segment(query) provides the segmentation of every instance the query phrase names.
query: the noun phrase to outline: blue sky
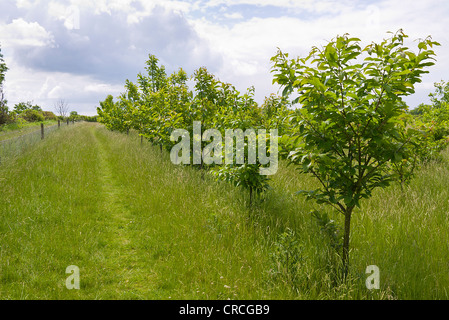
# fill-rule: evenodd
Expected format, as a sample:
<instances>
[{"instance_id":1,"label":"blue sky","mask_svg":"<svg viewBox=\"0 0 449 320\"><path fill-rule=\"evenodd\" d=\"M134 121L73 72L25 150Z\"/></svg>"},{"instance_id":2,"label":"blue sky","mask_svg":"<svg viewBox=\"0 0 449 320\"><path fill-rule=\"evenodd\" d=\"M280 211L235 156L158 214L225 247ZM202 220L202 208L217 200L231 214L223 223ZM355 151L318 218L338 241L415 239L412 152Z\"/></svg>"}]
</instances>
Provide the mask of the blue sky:
<instances>
[{"instance_id":1,"label":"blue sky","mask_svg":"<svg viewBox=\"0 0 449 320\"><path fill-rule=\"evenodd\" d=\"M348 33L361 39L365 45L387 37L386 31L396 31L401 28L410 36L410 46L415 46L412 40L430 35L443 45L436 49L438 62L423 79L423 83L418 85L416 94L406 99L412 109L422 102L426 102L435 82L449 79L449 37L446 32L446 23L449 12L449 3L445 0L412 1L286 0L209 0L187 1L101 0L97 1L77 0L0 0L0 44L9 70L6 77L5 92L10 106L22 101L32 101L51 111L56 100L65 98L71 109L87 115L95 114L98 102L110 94L117 96L121 93L126 79L135 81L138 72L143 72L148 53L155 54L171 73L181 67L190 75L198 68L204 66L221 80L235 85L242 92L251 86L255 86L257 102L262 102L264 98L278 89L271 84L270 61L278 47L292 56L305 56L313 45L320 46L338 35Z\"/></svg>"}]
</instances>

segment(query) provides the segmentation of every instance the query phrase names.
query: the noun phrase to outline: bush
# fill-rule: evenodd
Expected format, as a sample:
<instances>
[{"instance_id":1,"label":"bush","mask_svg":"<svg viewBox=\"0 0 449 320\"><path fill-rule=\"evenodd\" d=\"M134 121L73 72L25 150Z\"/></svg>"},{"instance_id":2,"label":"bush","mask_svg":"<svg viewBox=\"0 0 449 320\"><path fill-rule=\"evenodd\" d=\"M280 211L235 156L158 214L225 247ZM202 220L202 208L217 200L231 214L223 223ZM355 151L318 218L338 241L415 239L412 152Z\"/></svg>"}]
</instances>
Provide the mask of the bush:
<instances>
[{"instance_id":1,"label":"bush","mask_svg":"<svg viewBox=\"0 0 449 320\"><path fill-rule=\"evenodd\" d=\"M82 115L81 118L81 120L88 122L97 122L97 116L86 116Z\"/></svg>"},{"instance_id":2,"label":"bush","mask_svg":"<svg viewBox=\"0 0 449 320\"><path fill-rule=\"evenodd\" d=\"M44 115L40 112L36 110L32 110L28 109L29 110L26 110L20 114L20 117L29 122L42 122L45 120Z\"/></svg>"},{"instance_id":3,"label":"bush","mask_svg":"<svg viewBox=\"0 0 449 320\"><path fill-rule=\"evenodd\" d=\"M52 112L48 111L42 111L42 115L44 116L45 120L57 120L57 116Z\"/></svg>"},{"instance_id":4,"label":"bush","mask_svg":"<svg viewBox=\"0 0 449 320\"><path fill-rule=\"evenodd\" d=\"M12 123L14 121L14 117L7 111L0 111L0 125Z\"/></svg>"}]
</instances>

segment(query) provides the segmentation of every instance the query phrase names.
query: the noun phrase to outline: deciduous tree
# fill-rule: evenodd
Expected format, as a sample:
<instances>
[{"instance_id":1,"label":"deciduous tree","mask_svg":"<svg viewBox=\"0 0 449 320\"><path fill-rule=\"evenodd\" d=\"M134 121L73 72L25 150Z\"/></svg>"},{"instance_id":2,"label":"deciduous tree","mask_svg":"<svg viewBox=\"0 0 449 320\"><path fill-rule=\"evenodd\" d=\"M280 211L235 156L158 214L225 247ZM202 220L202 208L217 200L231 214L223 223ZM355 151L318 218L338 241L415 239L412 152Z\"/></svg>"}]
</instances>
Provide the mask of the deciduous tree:
<instances>
[{"instance_id":1,"label":"deciduous tree","mask_svg":"<svg viewBox=\"0 0 449 320\"><path fill-rule=\"evenodd\" d=\"M314 47L306 58L288 59L288 55L279 50L272 60L273 64L274 82L282 86L284 96L290 96L295 90L298 95L295 101L301 105L295 120L297 124L297 135L289 140L287 154L289 160L300 167L302 172L310 174L316 178L321 187L308 191L299 191L310 199L330 205L344 216L344 236L342 257L344 277L348 272L350 228L352 215L355 208L360 206L361 199L370 197L374 189L387 186L393 179L389 166L389 162L399 162L408 157L408 153L405 147L410 141L404 139L400 131L402 127L398 125L399 117L407 110L402 98L415 92L414 86L425 72L425 68L434 64L432 47L438 44L429 37L418 42L418 53L412 51L403 43L407 36L401 30L380 43L373 43L364 48L360 46L360 39L351 38L347 35L337 37L322 48Z\"/></svg>"}]
</instances>

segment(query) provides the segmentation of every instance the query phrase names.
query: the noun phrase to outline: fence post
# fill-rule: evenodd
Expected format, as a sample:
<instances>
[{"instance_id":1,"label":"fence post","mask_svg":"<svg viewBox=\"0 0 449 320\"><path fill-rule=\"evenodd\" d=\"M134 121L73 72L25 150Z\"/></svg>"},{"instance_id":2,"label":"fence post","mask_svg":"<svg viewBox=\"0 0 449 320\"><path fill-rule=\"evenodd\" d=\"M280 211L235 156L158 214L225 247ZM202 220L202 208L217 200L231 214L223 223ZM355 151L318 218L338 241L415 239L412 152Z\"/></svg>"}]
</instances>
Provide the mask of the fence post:
<instances>
[{"instance_id":1,"label":"fence post","mask_svg":"<svg viewBox=\"0 0 449 320\"><path fill-rule=\"evenodd\" d=\"M60 128L60 120L58 118L58 128Z\"/></svg>"},{"instance_id":2,"label":"fence post","mask_svg":"<svg viewBox=\"0 0 449 320\"><path fill-rule=\"evenodd\" d=\"M69 125L69 119L67 119L67 125Z\"/></svg>"},{"instance_id":3,"label":"fence post","mask_svg":"<svg viewBox=\"0 0 449 320\"><path fill-rule=\"evenodd\" d=\"M45 139L44 138L44 125L45 124L41 123L41 140Z\"/></svg>"}]
</instances>

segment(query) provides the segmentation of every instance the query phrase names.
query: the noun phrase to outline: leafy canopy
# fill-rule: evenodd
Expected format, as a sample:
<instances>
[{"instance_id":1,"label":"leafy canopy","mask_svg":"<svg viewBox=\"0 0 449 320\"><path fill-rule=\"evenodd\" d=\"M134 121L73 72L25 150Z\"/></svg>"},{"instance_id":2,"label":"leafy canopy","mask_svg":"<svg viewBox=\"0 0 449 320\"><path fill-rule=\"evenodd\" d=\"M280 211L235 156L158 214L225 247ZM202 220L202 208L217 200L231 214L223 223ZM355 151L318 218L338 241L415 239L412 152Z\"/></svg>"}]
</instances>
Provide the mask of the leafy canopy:
<instances>
[{"instance_id":1,"label":"leafy canopy","mask_svg":"<svg viewBox=\"0 0 449 320\"><path fill-rule=\"evenodd\" d=\"M288 96L295 91L300 95L293 101L301 106L293 119L298 131L293 137L284 137L284 154L292 163L297 164L302 172L310 173L318 179L320 187L311 191L300 191L310 198L314 198L320 203L328 203L344 214L350 213L355 206L359 206L361 198L368 198L374 188L387 186L393 178L388 166L388 162L398 162L408 156L405 147L409 141L403 139L404 135L400 135L399 116L408 109L401 98L415 92L414 86L425 72L424 68L434 64L432 47L439 44L428 38L418 42L418 53L414 53L404 45L404 39L408 37L401 30L379 44L373 43L364 48L360 46L360 38L351 38L347 35L339 36L331 41L323 48L314 47L306 58L288 59L288 55L280 51L272 58L274 78L273 82L279 84L284 88L283 95Z\"/></svg>"}]
</instances>

